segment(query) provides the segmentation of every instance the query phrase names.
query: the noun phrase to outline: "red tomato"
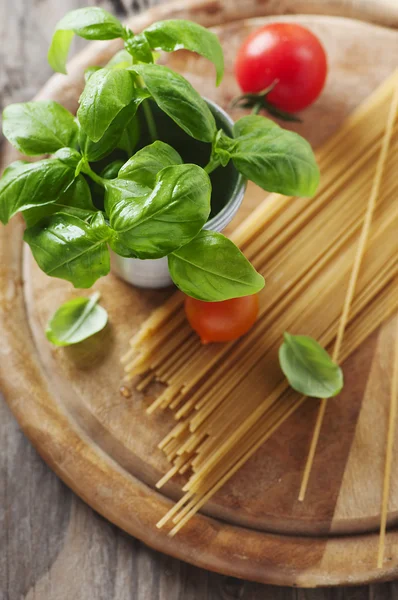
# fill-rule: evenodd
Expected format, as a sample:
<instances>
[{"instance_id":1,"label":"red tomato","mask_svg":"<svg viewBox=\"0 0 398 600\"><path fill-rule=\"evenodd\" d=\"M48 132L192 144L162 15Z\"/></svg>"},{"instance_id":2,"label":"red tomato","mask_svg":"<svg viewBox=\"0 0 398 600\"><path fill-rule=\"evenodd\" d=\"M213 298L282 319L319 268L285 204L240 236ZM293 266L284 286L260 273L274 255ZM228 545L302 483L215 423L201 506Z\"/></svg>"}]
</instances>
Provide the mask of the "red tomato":
<instances>
[{"instance_id":1,"label":"red tomato","mask_svg":"<svg viewBox=\"0 0 398 600\"><path fill-rule=\"evenodd\" d=\"M265 26L252 33L243 44L238 52L235 68L236 78L244 93L255 93L264 90L274 82L278 81L275 87L267 96L267 100L275 106L283 110L293 112L302 110L314 102L323 89L327 73L327 60L324 48L314 34L300 25L291 23L274 23Z\"/></svg>"},{"instance_id":2,"label":"red tomato","mask_svg":"<svg viewBox=\"0 0 398 600\"><path fill-rule=\"evenodd\" d=\"M203 344L211 342L225 342L234 340L245 334L253 325L257 319L258 309L258 296L256 294L248 296L219 302L205 302L187 296L185 300L185 310L187 318L191 326L199 335Z\"/></svg>"}]
</instances>

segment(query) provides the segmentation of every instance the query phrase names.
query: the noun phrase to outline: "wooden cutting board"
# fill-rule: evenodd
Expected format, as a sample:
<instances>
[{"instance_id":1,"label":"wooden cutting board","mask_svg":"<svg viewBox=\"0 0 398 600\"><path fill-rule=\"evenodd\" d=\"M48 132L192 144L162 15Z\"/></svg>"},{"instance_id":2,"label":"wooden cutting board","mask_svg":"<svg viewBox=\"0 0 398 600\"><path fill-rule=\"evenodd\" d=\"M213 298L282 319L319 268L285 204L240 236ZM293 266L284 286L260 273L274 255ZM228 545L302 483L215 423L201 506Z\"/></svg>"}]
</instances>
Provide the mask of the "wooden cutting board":
<instances>
[{"instance_id":1,"label":"wooden cutting board","mask_svg":"<svg viewBox=\"0 0 398 600\"><path fill-rule=\"evenodd\" d=\"M174 539L154 526L180 494L181 481L172 483L159 494L153 486L168 467L157 445L172 423L168 415L145 415L146 400L136 393L127 398L119 393L122 372L118 359L142 321L172 292L136 290L110 275L96 284L110 318L110 326L93 338L73 348L55 349L44 339L44 326L59 304L77 294L68 283L44 276L22 244L23 224L17 219L9 227L0 229L0 324L2 335L0 350L0 387L24 431L46 461L70 487L100 513L120 527L159 550L208 569L269 584L310 586L360 583L391 578L398 574L397 533L393 528L388 533L384 569L376 569L379 513L388 411L389 379L391 364L392 320L384 324L344 365L347 384L343 395L329 403L328 415L305 504L296 500L317 406L307 403L236 475ZM226 54L226 75L221 86L215 90L213 68L207 61L184 51L166 58L167 64L184 74L204 95L225 106L238 91L233 74L233 61L241 41L260 24L277 19L299 22L310 28L322 39L328 53L330 70L327 86L319 101L303 114L304 122L293 127L318 146L343 120L396 66L398 31L357 20L366 18L398 26L398 8L366 1L362 12L359 3L335 2L332 6L342 14L349 8L356 20L332 16L265 16L270 11L314 10L323 13L327 2L239 2L219 1L177 3L160 7L132 21L131 26L135 31L160 18L181 17L216 27ZM68 78L56 74L39 94L40 98L54 98L75 110L85 65L103 63L119 48L116 42L94 43L73 61ZM236 224L264 198L264 192L250 185ZM398 461L394 461L389 519L392 527L398 516ZM8 149L2 158L5 163L14 158Z\"/></svg>"}]
</instances>

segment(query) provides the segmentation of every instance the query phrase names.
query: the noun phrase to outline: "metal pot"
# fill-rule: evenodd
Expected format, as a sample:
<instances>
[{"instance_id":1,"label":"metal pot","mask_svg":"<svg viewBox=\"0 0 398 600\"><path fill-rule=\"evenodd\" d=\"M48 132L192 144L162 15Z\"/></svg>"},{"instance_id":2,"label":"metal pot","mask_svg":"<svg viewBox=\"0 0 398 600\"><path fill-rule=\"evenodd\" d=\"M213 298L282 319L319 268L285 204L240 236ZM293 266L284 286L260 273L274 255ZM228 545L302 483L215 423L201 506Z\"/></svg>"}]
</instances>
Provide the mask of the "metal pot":
<instances>
[{"instance_id":1,"label":"metal pot","mask_svg":"<svg viewBox=\"0 0 398 600\"><path fill-rule=\"evenodd\" d=\"M112 272L122 279L131 284L143 288L161 288L169 286L173 283L169 273L167 257L153 260L144 260L132 258L124 258L111 251L111 264ZM217 171L219 180L224 173L228 195L223 206L206 224L204 229L220 232L229 224L237 212L243 199L246 187L246 181L230 163L227 170L222 168ZM215 118L217 127L222 129L231 136L234 122L227 113L216 104L206 99L207 103ZM203 143L190 139L190 145L202 146ZM164 139L174 146L173 139Z\"/></svg>"}]
</instances>

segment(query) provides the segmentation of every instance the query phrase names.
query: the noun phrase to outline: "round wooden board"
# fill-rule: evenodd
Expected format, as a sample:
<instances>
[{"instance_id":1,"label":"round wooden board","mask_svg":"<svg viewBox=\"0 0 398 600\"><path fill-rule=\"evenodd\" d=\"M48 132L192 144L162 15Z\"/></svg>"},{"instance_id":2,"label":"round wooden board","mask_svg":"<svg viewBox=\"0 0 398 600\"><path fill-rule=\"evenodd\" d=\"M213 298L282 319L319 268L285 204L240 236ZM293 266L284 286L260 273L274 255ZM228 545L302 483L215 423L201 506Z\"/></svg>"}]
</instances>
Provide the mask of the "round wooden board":
<instances>
[{"instance_id":1,"label":"round wooden board","mask_svg":"<svg viewBox=\"0 0 398 600\"><path fill-rule=\"evenodd\" d=\"M297 502L298 488L317 406L309 402L254 456L206 506L205 514L195 517L174 539L154 526L180 494L180 481L174 482L159 493L153 487L168 466L157 445L173 421L165 414L148 417L143 409L148 400L137 394L125 399L119 392L121 373L119 358L139 325L171 291L139 291L110 276L96 284L110 317L110 326L94 338L74 347L56 350L47 343L43 331L48 318L63 301L77 294L68 283L48 278L36 267L22 241L23 223L17 220L0 231L0 325L2 332L0 371L1 388L24 431L46 461L71 488L105 517L157 549L211 570L268 583L307 586L359 583L392 578L398 574L398 556L391 554L398 536L392 529L388 536L384 569L376 569L379 513L387 421L392 337L391 321L383 325L345 364L346 386L343 395L329 403L328 415L305 504ZM320 100L303 115L304 122L294 127L317 146L337 128L347 114L395 68L398 45L397 31L345 18L318 16L291 16L282 18L297 21L313 29L325 44L331 65L327 86ZM242 10L227 0L220 2L196 2L159 7L130 24L136 31L151 21L172 16L189 18L216 27L226 54L226 76L220 88L214 88L214 70L205 60L184 51L163 59L171 66L185 75L205 95L225 106L238 91L232 72L233 60L239 45L249 32L271 18L265 17L267 3L247 2ZM54 76L39 96L56 99L75 109L85 65L103 63L117 48L117 42L93 44L73 62L68 77ZM242 219L264 196L264 192L250 185L238 220ZM398 465L393 472L389 519L393 525L398 513Z\"/></svg>"}]
</instances>

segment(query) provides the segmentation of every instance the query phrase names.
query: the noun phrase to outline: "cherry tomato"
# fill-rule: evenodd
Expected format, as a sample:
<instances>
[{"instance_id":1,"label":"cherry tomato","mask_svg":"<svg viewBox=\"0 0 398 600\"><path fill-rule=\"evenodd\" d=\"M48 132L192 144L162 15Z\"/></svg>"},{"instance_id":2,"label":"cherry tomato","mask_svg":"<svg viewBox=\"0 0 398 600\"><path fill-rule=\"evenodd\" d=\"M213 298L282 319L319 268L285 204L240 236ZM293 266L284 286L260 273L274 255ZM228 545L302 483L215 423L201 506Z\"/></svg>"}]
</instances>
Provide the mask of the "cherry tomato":
<instances>
[{"instance_id":1,"label":"cherry tomato","mask_svg":"<svg viewBox=\"0 0 398 600\"><path fill-rule=\"evenodd\" d=\"M290 23L274 23L265 26L252 33L243 44L238 52L235 68L236 78L243 92L248 93L256 93L264 90L277 80L275 87L267 96L267 100L275 106L285 111L294 112L302 110L315 101L323 89L327 73L327 60L324 48L314 34L301 25Z\"/></svg>"},{"instance_id":2,"label":"cherry tomato","mask_svg":"<svg viewBox=\"0 0 398 600\"><path fill-rule=\"evenodd\" d=\"M199 335L203 344L214 342L225 342L234 340L245 334L253 325L257 319L258 309L258 296L256 294L248 296L217 302L205 302L187 296L185 300L185 310L187 318L191 326Z\"/></svg>"}]
</instances>

